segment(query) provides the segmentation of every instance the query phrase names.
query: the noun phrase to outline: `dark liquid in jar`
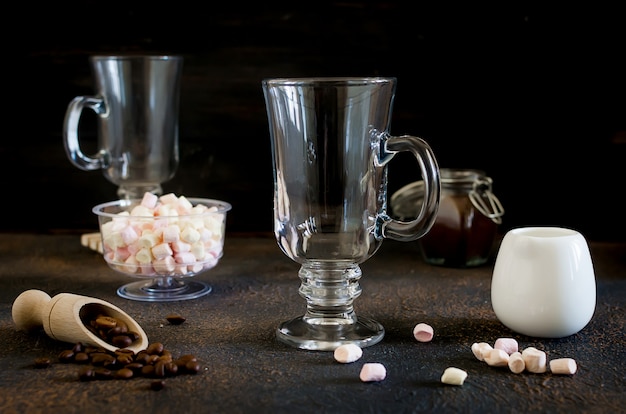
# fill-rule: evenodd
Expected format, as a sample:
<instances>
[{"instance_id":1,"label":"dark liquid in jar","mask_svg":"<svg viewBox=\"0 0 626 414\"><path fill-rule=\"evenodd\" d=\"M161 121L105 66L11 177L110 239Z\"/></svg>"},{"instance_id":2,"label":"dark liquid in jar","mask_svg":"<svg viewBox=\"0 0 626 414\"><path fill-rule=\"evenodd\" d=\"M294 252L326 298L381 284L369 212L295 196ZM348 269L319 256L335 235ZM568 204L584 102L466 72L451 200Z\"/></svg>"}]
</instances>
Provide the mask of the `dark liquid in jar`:
<instances>
[{"instance_id":1,"label":"dark liquid in jar","mask_svg":"<svg viewBox=\"0 0 626 414\"><path fill-rule=\"evenodd\" d=\"M450 194L442 193L437 218L430 231L419 240L420 247L424 258L429 264L453 267L469 267L483 265L489 260L497 233L497 224L476 209L466 193Z\"/></svg>"}]
</instances>

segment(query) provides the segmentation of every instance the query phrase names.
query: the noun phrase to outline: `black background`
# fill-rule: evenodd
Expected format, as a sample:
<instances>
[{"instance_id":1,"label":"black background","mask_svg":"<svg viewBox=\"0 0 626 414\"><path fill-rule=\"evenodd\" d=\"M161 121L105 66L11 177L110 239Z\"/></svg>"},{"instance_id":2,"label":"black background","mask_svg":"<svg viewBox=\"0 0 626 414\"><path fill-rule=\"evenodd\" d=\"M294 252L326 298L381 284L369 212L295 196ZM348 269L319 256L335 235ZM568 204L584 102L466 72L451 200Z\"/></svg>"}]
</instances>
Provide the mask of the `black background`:
<instances>
[{"instance_id":1,"label":"black background","mask_svg":"<svg viewBox=\"0 0 626 414\"><path fill-rule=\"evenodd\" d=\"M213 3L181 1L167 4L143 1L21 3L4 17L15 29L4 28L4 132L0 144L0 182L4 191L0 231L57 232L97 230L97 221L91 210L94 204L115 199L117 189L98 172L82 172L69 163L62 146L62 122L67 105L74 96L94 94L89 55L107 53L181 54L185 57L181 96L180 131L181 165L175 177L164 185L166 192L231 201L227 232L272 232L272 179L269 135L261 85L262 78L296 76L394 76L398 78L391 133L419 135L430 143L441 167L484 169L494 182L493 190L506 209L501 230L523 225L556 225L575 228L592 240L624 240L626 225L623 198L626 152L625 19L614 10L587 7L554 9L510 5L480 9L473 6L435 8L418 2L331 2ZM399 155L390 165L389 193L418 178L413 160ZM95 152L95 119L86 112L81 121L83 152Z\"/></svg>"}]
</instances>

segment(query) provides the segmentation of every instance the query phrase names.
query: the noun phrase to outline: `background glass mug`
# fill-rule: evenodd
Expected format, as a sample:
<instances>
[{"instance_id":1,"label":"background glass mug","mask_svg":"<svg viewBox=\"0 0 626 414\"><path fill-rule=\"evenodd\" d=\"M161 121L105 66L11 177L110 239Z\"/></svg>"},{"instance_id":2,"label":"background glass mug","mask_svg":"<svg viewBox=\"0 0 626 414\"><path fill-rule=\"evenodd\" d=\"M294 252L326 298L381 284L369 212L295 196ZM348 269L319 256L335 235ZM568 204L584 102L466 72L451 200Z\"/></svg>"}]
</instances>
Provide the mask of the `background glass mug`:
<instances>
[{"instance_id":1,"label":"background glass mug","mask_svg":"<svg viewBox=\"0 0 626 414\"><path fill-rule=\"evenodd\" d=\"M67 156L74 165L83 170L102 170L107 179L118 186L118 196L123 199L141 198L145 192L162 193L161 184L174 176L179 164L178 129L180 86L183 58L179 56L91 56L90 60L95 80L96 96L76 96L68 106L64 121L63 137ZM78 126L83 108L89 108L97 114L98 124L98 152L92 156L85 155L81 150L78 137Z\"/></svg>"},{"instance_id":2,"label":"background glass mug","mask_svg":"<svg viewBox=\"0 0 626 414\"><path fill-rule=\"evenodd\" d=\"M589 249L586 240L579 232L569 229L557 227L523 227L508 231L503 238L497 255L492 278L491 291L492 306L497 317L505 326L518 333L533 337L548 338L561 338L577 333L586 326L594 314L596 302L596 292L595 275Z\"/></svg>"},{"instance_id":3,"label":"background glass mug","mask_svg":"<svg viewBox=\"0 0 626 414\"><path fill-rule=\"evenodd\" d=\"M371 257L381 245L384 238L406 241L416 240L430 229L436 217L440 190L439 169L431 149L425 141L413 136L392 136L388 133L396 84L396 78L306 78L302 79L267 79L262 82L268 116L273 158L274 196L274 232L279 246L288 257L301 265L299 272L301 282L299 293L307 302L306 314L279 325L276 334L280 341L299 348L314 350L333 350L339 345L353 343L363 347L377 343L384 337L384 327L376 321L355 315L352 302L361 294L359 264ZM387 166L397 152L411 152L417 160L425 183L424 201L417 218L405 222L393 220L387 213Z\"/></svg>"}]
</instances>

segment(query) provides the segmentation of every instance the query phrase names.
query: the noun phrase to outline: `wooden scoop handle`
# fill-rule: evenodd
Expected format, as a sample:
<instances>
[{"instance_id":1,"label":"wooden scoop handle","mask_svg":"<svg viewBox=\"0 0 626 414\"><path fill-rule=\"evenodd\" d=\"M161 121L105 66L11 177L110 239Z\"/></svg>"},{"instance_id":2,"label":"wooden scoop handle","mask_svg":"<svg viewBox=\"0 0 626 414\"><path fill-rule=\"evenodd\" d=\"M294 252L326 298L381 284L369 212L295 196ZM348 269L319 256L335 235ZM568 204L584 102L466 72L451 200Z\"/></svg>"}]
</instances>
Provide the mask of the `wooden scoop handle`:
<instances>
[{"instance_id":1,"label":"wooden scoop handle","mask_svg":"<svg viewBox=\"0 0 626 414\"><path fill-rule=\"evenodd\" d=\"M52 298L47 294L39 290L28 290L19 295L14 302L12 312L13 318L18 329L30 331L43 327L45 331L51 338L71 343L80 342L104 348L110 351L116 351L118 347L107 342L86 327L86 321L91 316L101 314L117 318L126 324L130 330L138 334L139 338L126 348L135 352L146 349L149 343L147 336L139 324L122 310L111 303L95 298L66 293L58 294Z\"/></svg>"}]
</instances>

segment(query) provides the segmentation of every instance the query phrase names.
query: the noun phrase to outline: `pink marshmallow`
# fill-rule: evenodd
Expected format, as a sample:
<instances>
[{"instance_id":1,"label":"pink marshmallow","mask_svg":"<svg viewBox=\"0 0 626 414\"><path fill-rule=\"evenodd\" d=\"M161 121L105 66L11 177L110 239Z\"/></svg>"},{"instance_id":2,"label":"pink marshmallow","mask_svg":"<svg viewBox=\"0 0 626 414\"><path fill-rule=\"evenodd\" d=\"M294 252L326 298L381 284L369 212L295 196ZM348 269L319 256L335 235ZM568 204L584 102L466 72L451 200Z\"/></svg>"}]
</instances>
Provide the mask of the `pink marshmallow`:
<instances>
[{"instance_id":1,"label":"pink marshmallow","mask_svg":"<svg viewBox=\"0 0 626 414\"><path fill-rule=\"evenodd\" d=\"M120 234L122 239L126 245L129 245L133 243L139 239L139 235L133 227L129 225L122 229Z\"/></svg>"},{"instance_id":2,"label":"pink marshmallow","mask_svg":"<svg viewBox=\"0 0 626 414\"><path fill-rule=\"evenodd\" d=\"M146 192L143 197L141 204L143 206L150 209L154 209L156 207L158 200L158 196L152 193Z\"/></svg>"},{"instance_id":3,"label":"pink marshmallow","mask_svg":"<svg viewBox=\"0 0 626 414\"><path fill-rule=\"evenodd\" d=\"M513 338L499 338L495 341L494 345L494 349L499 349L503 350L509 355L510 355L518 351L518 342Z\"/></svg>"},{"instance_id":4,"label":"pink marshmallow","mask_svg":"<svg viewBox=\"0 0 626 414\"><path fill-rule=\"evenodd\" d=\"M380 381L384 380L386 376L386 369L383 364L379 363L365 363L362 368L360 373L360 377L361 381L365 382Z\"/></svg>"}]
</instances>

